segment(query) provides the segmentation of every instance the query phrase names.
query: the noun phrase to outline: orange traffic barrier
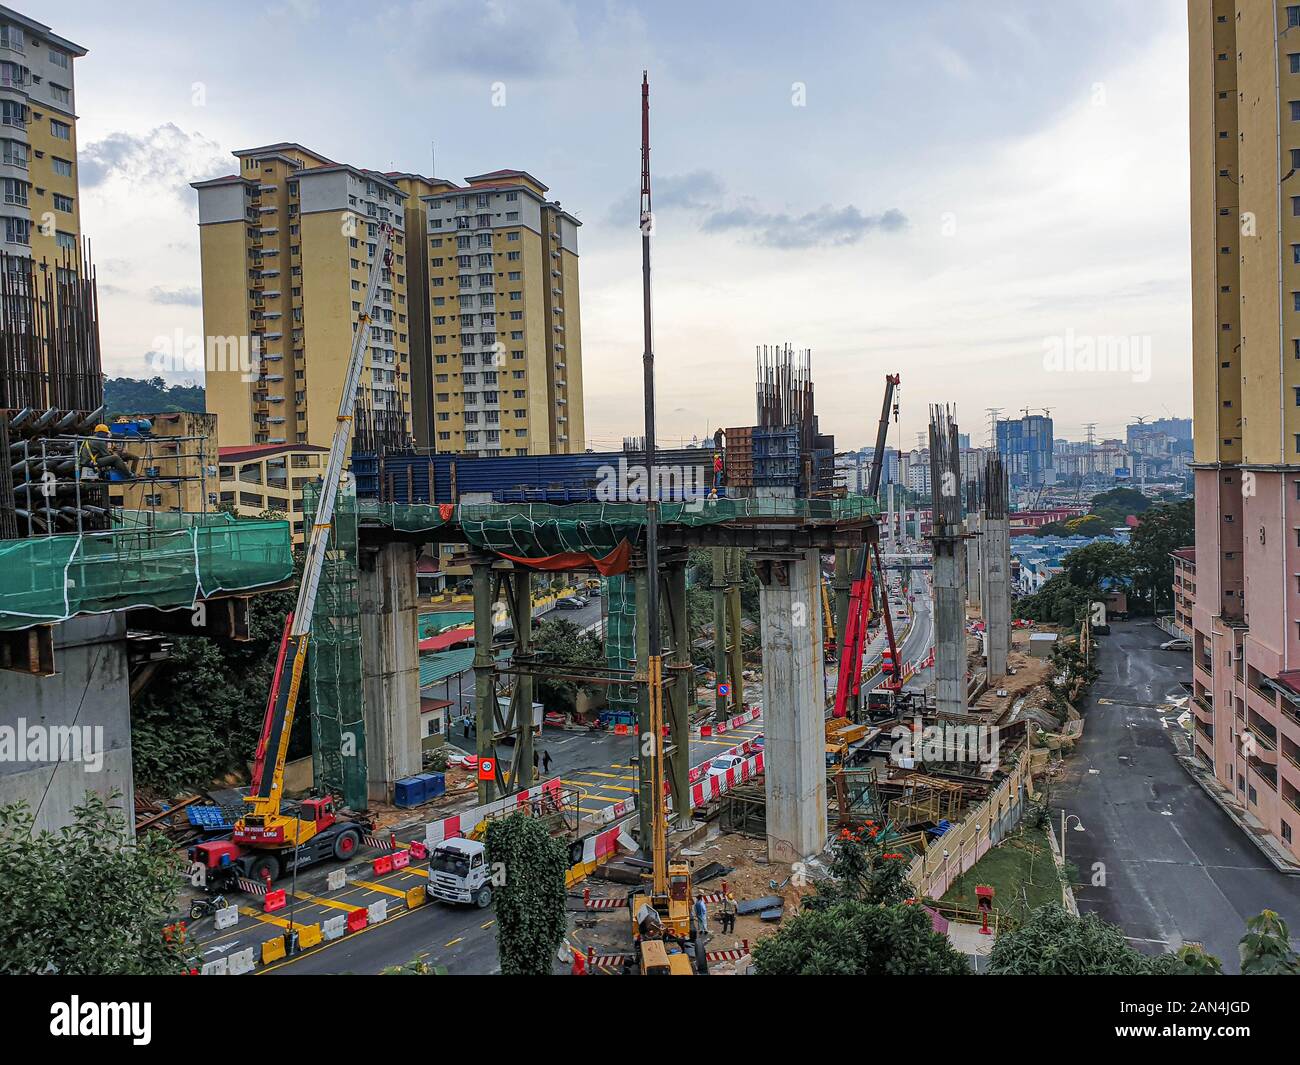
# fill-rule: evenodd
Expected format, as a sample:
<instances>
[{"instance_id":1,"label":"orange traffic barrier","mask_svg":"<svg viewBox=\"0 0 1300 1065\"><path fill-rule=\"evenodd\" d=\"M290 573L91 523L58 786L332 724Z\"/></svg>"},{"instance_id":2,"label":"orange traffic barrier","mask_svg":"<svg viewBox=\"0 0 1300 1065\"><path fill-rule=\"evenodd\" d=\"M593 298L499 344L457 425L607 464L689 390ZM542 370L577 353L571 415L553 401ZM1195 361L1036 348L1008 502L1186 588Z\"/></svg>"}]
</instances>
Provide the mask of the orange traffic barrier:
<instances>
[{"instance_id":1,"label":"orange traffic barrier","mask_svg":"<svg viewBox=\"0 0 1300 1065\"><path fill-rule=\"evenodd\" d=\"M278 889L273 891L269 891L264 898L264 912L271 913L283 908L287 905L286 891L283 889Z\"/></svg>"},{"instance_id":2,"label":"orange traffic barrier","mask_svg":"<svg viewBox=\"0 0 1300 1065\"><path fill-rule=\"evenodd\" d=\"M373 860L373 873L377 876L389 873L393 868L393 859L391 855L386 855Z\"/></svg>"}]
</instances>

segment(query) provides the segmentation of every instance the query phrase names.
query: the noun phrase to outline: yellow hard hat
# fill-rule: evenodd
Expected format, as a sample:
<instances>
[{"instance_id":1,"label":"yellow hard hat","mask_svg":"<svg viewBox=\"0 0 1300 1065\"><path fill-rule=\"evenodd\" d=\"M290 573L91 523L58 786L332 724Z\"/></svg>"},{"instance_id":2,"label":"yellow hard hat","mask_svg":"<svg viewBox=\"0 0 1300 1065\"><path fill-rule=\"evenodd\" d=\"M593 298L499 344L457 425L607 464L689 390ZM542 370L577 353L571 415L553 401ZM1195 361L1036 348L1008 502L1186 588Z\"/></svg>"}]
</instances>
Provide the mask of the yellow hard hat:
<instances>
[{"instance_id":1,"label":"yellow hard hat","mask_svg":"<svg viewBox=\"0 0 1300 1065\"><path fill-rule=\"evenodd\" d=\"M109 426L103 423L100 423L95 426L93 431L96 433L100 433L101 432L106 433L110 432Z\"/></svg>"}]
</instances>

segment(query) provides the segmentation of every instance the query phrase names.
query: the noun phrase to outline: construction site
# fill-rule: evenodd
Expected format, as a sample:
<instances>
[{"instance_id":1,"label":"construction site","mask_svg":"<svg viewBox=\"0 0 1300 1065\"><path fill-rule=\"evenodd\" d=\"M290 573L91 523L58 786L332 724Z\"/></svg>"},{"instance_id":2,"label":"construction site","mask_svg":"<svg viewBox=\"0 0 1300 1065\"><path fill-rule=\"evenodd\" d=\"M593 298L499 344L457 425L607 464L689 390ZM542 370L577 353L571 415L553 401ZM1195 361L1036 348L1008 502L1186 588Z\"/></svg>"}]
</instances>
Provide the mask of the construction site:
<instances>
[{"instance_id":1,"label":"construction site","mask_svg":"<svg viewBox=\"0 0 1300 1065\"><path fill-rule=\"evenodd\" d=\"M930 408L930 535L907 527L881 465L888 433L899 424L901 374L882 366L883 397L875 430L877 456L863 491L849 492L834 477L835 438L818 423L812 353L783 342L756 348L754 425L716 428L710 446L666 450L657 445L649 230L643 226L645 424L620 452L478 458L414 446L403 409L375 409L360 388L380 280L393 267L392 228L380 226L325 465L300 487L303 545L296 559L291 521L240 516L218 508L221 474L212 415L106 415L95 270L86 249L56 265L25 258L0 261L4 323L0 362L0 646L0 698L6 726L55 730L60 744L0 768L0 803L27 802L38 829L62 829L88 790L124 808L137 832L164 831L185 856L190 917L217 919L200 934L200 972L231 975L279 965L429 902L492 904L481 842L492 820L524 811L568 844L569 956L590 972L744 972L751 945L794 913L826 872L828 848L846 835L870 839L905 865L916 896L964 953L979 957L1000 914L941 902L951 885L1016 828L1050 752L1078 734L1045 697L1047 669L1012 622L1006 470L995 454L974 479L961 480L955 412ZM247 752L248 775L186 794L134 794L131 710L181 635L227 646L248 640L255 598L292 591L256 751ZM579 587L600 598L600 666L579 665L533 645L535 624ZM461 616L429 614L419 577L429 558L466 575ZM614 771L549 770L550 748L598 733ZM539 686L560 681L594 692L599 712L582 721L538 703ZM735 927L707 947L692 905L734 907ZM457 676L457 699L433 697L425 653L466 656L438 677ZM643 82L641 217L651 216L647 82ZM291 766L290 739L301 698L309 721L310 759ZM709 621L691 623L690 592L707 591ZM237 934L252 941L227 957L215 943ZM741 610L745 582L756 581L757 605ZM99 746L102 760L79 757L76 745ZM297 878L318 864L325 882Z\"/></svg>"}]
</instances>

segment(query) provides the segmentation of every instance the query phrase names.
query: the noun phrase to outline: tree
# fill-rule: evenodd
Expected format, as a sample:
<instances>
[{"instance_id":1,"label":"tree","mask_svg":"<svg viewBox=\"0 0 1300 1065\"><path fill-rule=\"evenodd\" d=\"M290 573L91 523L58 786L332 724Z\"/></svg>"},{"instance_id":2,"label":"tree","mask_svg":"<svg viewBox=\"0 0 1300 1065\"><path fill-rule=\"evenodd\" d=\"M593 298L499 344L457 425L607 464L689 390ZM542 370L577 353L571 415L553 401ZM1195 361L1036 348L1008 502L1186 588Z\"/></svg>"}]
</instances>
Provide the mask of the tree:
<instances>
[{"instance_id":1,"label":"tree","mask_svg":"<svg viewBox=\"0 0 1300 1065\"><path fill-rule=\"evenodd\" d=\"M1128 944L1119 928L1092 914L1076 917L1068 913L1058 904L1035 909L1019 928L998 935L990 954L988 973L992 975L1146 975L1149 969L1149 960Z\"/></svg>"},{"instance_id":2,"label":"tree","mask_svg":"<svg viewBox=\"0 0 1300 1065\"><path fill-rule=\"evenodd\" d=\"M1141 491L1132 488L1116 487L1092 497L1090 503L1093 511L1110 508L1123 514L1140 514L1151 507L1152 503Z\"/></svg>"},{"instance_id":3,"label":"tree","mask_svg":"<svg viewBox=\"0 0 1300 1065\"><path fill-rule=\"evenodd\" d=\"M881 905L894 905L914 897L915 891L907 877L907 865L903 854L889 851L873 842L878 831L870 822L862 833L855 834L846 829L832 842L832 859L828 869L829 877L817 883L817 892L803 900L804 909L825 909L845 899Z\"/></svg>"},{"instance_id":4,"label":"tree","mask_svg":"<svg viewBox=\"0 0 1300 1065\"><path fill-rule=\"evenodd\" d=\"M1175 504L1157 504L1145 512L1129 540L1134 560L1134 574L1139 586L1146 589L1154 613L1158 613L1165 602L1172 604L1173 586L1173 561L1170 555L1172 551L1195 542L1195 517L1193 500L1188 499Z\"/></svg>"},{"instance_id":5,"label":"tree","mask_svg":"<svg viewBox=\"0 0 1300 1065\"><path fill-rule=\"evenodd\" d=\"M1127 546L1117 542L1106 540L1092 543L1072 551L1062 559L1063 570L1071 583L1081 588L1100 591L1103 580L1109 580L1126 585L1131 581L1133 570L1133 556Z\"/></svg>"},{"instance_id":6,"label":"tree","mask_svg":"<svg viewBox=\"0 0 1300 1065\"><path fill-rule=\"evenodd\" d=\"M1069 534L1092 537L1103 535L1109 531L1110 526L1101 516L1094 514L1089 514L1065 521L1065 528Z\"/></svg>"},{"instance_id":7,"label":"tree","mask_svg":"<svg viewBox=\"0 0 1300 1065\"><path fill-rule=\"evenodd\" d=\"M42 831L33 834L34 817L25 803L0 807L0 931L0 971L7 974L114 975L170 975L185 972L188 949L182 933L164 934L164 926L173 910L181 868L177 853L165 837L151 832L130 841L122 811L91 791L74 810L72 823L56 832Z\"/></svg>"},{"instance_id":8,"label":"tree","mask_svg":"<svg viewBox=\"0 0 1300 1065\"><path fill-rule=\"evenodd\" d=\"M928 911L919 905L879 905L845 898L824 909L807 909L788 919L776 934L758 941L753 948L755 971L760 975L962 975L971 973L964 955L951 946L946 937L934 931Z\"/></svg>"},{"instance_id":9,"label":"tree","mask_svg":"<svg viewBox=\"0 0 1300 1065\"><path fill-rule=\"evenodd\" d=\"M1274 911L1266 910L1247 921L1247 930L1239 945L1242 975L1300 975L1300 956L1291 948L1288 926Z\"/></svg>"},{"instance_id":10,"label":"tree","mask_svg":"<svg viewBox=\"0 0 1300 1065\"><path fill-rule=\"evenodd\" d=\"M605 670L607 662L599 635L593 632L585 632L577 625L565 619L554 618L540 622L533 630L530 647L531 653L554 664L585 669ZM575 709L578 692L590 690L592 686L577 681L539 678L535 682L537 699L549 709Z\"/></svg>"},{"instance_id":11,"label":"tree","mask_svg":"<svg viewBox=\"0 0 1300 1065\"><path fill-rule=\"evenodd\" d=\"M1095 589L1081 587L1072 583L1067 574L1063 573L1050 578L1037 593L1020 599L1015 605L1016 615L1026 619L1069 627L1074 626L1095 596Z\"/></svg>"},{"instance_id":12,"label":"tree","mask_svg":"<svg viewBox=\"0 0 1300 1065\"><path fill-rule=\"evenodd\" d=\"M104 400L107 418L122 415L145 415L180 411L203 412L205 408L205 391L203 386L195 383L170 385L160 376L149 379L117 378L106 379L104 385Z\"/></svg>"},{"instance_id":13,"label":"tree","mask_svg":"<svg viewBox=\"0 0 1300 1065\"><path fill-rule=\"evenodd\" d=\"M564 937L567 928L565 875L568 868L568 851L563 841L551 837L542 822L526 813L516 813L489 822L486 837L487 856L494 874L496 926L499 959L503 975L550 975L554 956Z\"/></svg>"}]
</instances>

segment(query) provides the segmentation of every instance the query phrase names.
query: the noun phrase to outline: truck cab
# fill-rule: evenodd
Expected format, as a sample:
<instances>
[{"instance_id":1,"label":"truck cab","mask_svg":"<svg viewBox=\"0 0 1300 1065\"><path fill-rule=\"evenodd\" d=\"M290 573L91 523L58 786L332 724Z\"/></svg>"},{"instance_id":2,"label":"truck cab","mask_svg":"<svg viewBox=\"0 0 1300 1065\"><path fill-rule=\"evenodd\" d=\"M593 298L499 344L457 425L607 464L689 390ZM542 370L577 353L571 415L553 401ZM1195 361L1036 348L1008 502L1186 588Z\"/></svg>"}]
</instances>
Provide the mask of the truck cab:
<instances>
[{"instance_id":1,"label":"truck cab","mask_svg":"<svg viewBox=\"0 0 1300 1065\"><path fill-rule=\"evenodd\" d=\"M428 899L451 903L472 904L484 909L490 905L493 897L491 871L487 858L485 845L481 842L458 837L446 840L436 846L430 853L426 891Z\"/></svg>"}]
</instances>

